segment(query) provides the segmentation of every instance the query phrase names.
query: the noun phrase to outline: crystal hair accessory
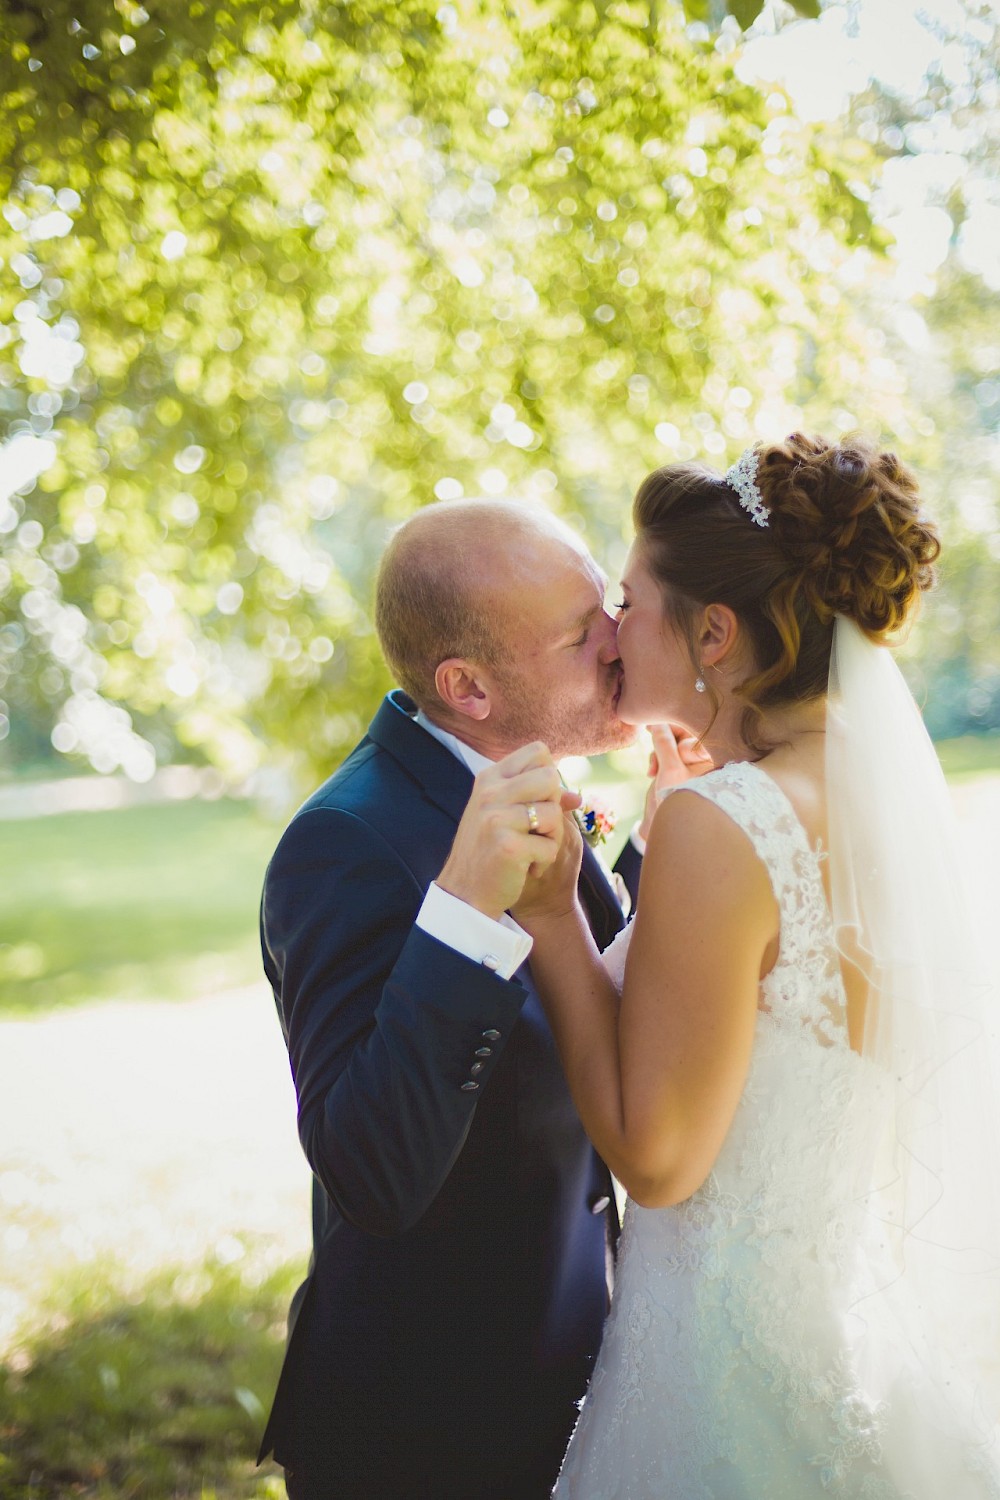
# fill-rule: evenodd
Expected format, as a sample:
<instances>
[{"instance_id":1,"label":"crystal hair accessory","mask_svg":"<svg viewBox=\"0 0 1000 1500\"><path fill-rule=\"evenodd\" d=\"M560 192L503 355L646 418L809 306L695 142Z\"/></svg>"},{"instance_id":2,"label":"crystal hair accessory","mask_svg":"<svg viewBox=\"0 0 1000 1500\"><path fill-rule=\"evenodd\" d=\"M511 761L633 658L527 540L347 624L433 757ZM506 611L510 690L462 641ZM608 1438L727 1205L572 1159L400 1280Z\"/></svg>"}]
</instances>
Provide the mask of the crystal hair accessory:
<instances>
[{"instance_id":1,"label":"crystal hair accessory","mask_svg":"<svg viewBox=\"0 0 1000 1500\"><path fill-rule=\"evenodd\" d=\"M768 512L756 480L759 458L759 452L753 448L747 448L725 474L725 480L736 492L741 506L746 510L757 525L767 528L769 524Z\"/></svg>"}]
</instances>

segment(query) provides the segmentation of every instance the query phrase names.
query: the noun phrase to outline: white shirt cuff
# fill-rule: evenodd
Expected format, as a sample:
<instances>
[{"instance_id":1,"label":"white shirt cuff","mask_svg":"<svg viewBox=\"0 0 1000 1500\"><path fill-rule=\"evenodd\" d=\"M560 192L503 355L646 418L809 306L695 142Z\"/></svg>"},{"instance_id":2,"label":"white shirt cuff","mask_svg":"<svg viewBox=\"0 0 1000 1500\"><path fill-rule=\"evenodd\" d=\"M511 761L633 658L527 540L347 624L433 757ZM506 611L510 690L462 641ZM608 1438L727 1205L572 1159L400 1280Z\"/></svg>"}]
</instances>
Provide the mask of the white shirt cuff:
<instances>
[{"instance_id":1,"label":"white shirt cuff","mask_svg":"<svg viewBox=\"0 0 1000 1500\"><path fill-rule=\"evenodd\" d=\"M505 980L509 980L531 952L532 938L505 913L497 920L488 917L469 904L432 883L428 889L416 920L416 925L433 937L477 963L484 964Z\"/></svg>"},{"instance_id":2,"label":"white shirt cuff","mask_svg":"<svg viewBox=\"0 0 1000 1500\"><path fill-rule=\"evenodd\" d=\"M637 822L631 831L630 836L630 841L641 856L644 856L646 851L646 840L640 835L639 830L640 824Z\"/></svg>"}]
</instances>

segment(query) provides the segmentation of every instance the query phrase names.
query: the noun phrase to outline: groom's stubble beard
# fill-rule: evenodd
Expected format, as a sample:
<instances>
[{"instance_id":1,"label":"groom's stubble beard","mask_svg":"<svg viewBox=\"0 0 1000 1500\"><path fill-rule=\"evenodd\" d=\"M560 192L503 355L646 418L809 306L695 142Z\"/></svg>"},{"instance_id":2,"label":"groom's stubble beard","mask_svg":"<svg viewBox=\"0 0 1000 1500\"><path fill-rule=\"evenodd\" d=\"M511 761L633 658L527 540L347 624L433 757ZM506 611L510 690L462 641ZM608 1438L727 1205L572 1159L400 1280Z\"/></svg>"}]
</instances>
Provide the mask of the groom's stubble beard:
<instances>
[{"instance_id":1,"label":"groom's stubble beard","mask_svg":"<svg viewBox=\"0 0 1000 1500\"><path fill-rule=\"evenodd\" d=\"M503 686L503 737L510 750L539 739L545 743L556 760L568 755L596 755L631 745L638 736L638 728L619 719L614 705L621 675L616 662L610 667L589 701L558 698L536 689L534 683L515 671L496 673Z\"/></svg>"}]
</instances>

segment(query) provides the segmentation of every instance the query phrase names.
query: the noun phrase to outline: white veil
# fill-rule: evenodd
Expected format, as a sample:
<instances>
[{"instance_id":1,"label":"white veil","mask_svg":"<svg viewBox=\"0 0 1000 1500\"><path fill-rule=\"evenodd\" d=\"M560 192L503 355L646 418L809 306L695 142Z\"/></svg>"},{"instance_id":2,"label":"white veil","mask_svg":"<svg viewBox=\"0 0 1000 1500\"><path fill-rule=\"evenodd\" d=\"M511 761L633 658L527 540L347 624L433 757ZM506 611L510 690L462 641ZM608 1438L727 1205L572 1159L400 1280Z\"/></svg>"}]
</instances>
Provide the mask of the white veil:
<instances>
[{"instance_id":1,"label":"white veil","mask_svg":"<svg viewBox=\"0 0 1000 1500\"><path fill-rule=\"evenodd\" d=\"M893 1330L891 1339L871 1339L867 1383L877 1397L895 1391L902 1363L922 1368L948 1400L961 1393L965 1410L972 1385L985 1429L1000 1416L1000 1099L997 1086L997 1001L978 947L968 900L959 835L944 777L915 703L889 648L873 644L852 621L836 617L827 716L826 760L832 914L847 985L853 1042L877 1074L877 1108L858 1191L865 1205L865 1284L854 1310L863 1327Z\"/></svg>"}]
</instances>

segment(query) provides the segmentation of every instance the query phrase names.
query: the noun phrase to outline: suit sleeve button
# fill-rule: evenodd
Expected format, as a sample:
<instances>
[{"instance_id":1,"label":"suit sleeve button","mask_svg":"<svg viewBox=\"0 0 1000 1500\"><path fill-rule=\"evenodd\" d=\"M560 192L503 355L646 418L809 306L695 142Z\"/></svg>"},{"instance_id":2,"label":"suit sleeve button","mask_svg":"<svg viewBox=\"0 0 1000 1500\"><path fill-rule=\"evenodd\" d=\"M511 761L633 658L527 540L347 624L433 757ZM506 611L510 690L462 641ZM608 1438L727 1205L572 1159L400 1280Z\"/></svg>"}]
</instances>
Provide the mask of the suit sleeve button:
<instances>
[{"instance_id":1,"label":"suit sleeve button","mask_svg":"<svg viewBox=\"0 0 1000 1500\"><path fill-rule=\"evenodd\" d=\"M476 1049L475 1054L476 1058L484 1058L492 1055L492 1048L488 1046L484 1046Z\"/></svg>"},{"instance_id":2,"label":"suit sleeve button","mask_svg":"<svg viewBox=\"0 0 1000 1500\"><path fill-rule=\"evenodd\" d=\"M481 1072L484 1066L483 1062L475 1062L470 1069L470 1073L474 1076Z\"/></svg>"},{"instance_id":3,"label":"suit sleeve button","mask_svg":"<svg viewBox=\"0 0 1000 1500\"><path fill-rule=\"evenodd\" d=\"M479 1086L478 1081L470 1080L463 1083L461 1086L462 1091L473 1091L478 1090Z\"/></svg>"},{"instance_id":4,"label":"suit sleeve button","mask_svg":"<svg viewBox=\"0 0 1000 1500\"><path fill-rule=\"evenodd\" d=\"M500 1040L501 1034L498 1030L491 1028L482 1031L483 1039L489 1042L494 1042Z\"/></svg>"}]
</instances>

